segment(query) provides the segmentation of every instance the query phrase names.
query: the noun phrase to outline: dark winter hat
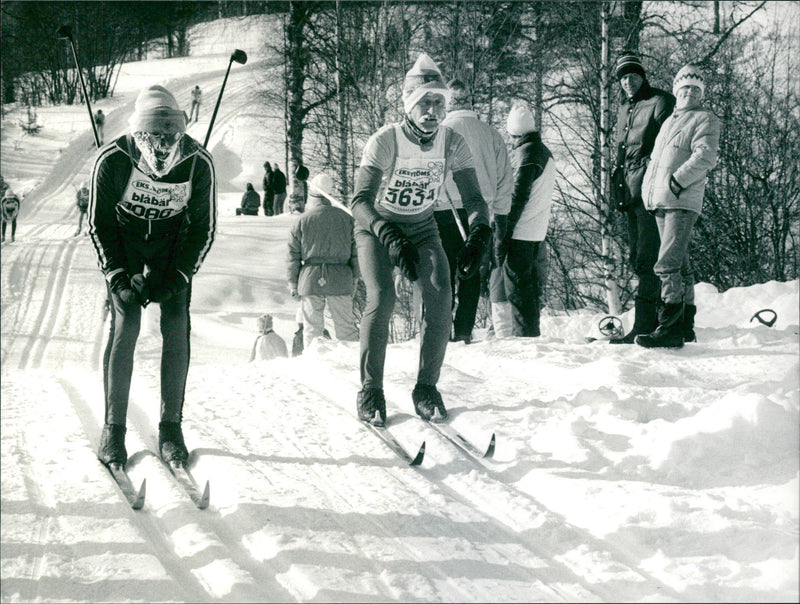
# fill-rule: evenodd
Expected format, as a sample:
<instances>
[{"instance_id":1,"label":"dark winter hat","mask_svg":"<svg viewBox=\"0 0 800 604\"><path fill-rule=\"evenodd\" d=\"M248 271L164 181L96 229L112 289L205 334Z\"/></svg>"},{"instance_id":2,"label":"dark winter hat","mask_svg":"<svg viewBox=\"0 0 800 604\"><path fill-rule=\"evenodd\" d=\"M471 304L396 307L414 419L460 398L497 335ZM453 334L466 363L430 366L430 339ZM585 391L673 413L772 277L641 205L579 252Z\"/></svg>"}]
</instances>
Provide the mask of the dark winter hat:
<instances>
[{"instance_id":1,"label":"dark winter hat","mask_svg":"<svg viewBox=\"0 0 800 604\"><path fill-rule=\"evenodd\" d=\"M300 164L295 171L295 177L301 180L308 180L309 172L308 168Z\"/></svg>"},{"instance_id":2,"label":"dark winter hat","mask_svg":"<svg viewBox=\"0 0 800 604\"><path fill-rule=\"evenodd\" d=\"M702 69L699 65L690 63L684 66L677 74L674 80L673 87L673 94L677 95L677 91L683 86L691 85L696 86L700 89L700 98L704 96L706 77Z\"/></svg>"},{"instance_id":3,"label":"dark winter hat","mask_svg":"<svg viewBox=\"0 0 800 604\"><path fill-rule=\"evenodd\" d=\"M624 52L617 60L615 70L617 80L621 79L624 75L631 73L637 73L645 79L646 74L638 56L632 52Z\"/></svg>"},{"instance_id":4,"label":"dark winter hat","mask_svg":"<svg viewBox=\"0 0 800 604\"><path fill-rule=\"evenodd\" d=\"M174 96L165 88L159 85L155 85L142 90L135 101L135 110L129 121L131 132L156 132L166 134L173 134L186 132L187 116L180 108Z\"/></svg>"},{"instance_id":5,"label":"dark winter hat","mask_svg":"<svg viewBox=\"0 0 800 604\"><path fill-rule=\"evenodd\" d=\"M465 84L460 80L456 79L452 79L447 84L450 94L448 102L448 109L450 110L460 108L469 108L472 106L471 99Z\"/></svg>"},{"instance_id":6,"label":"dark winter hat","mask_svg":"<svg viewBox=\"0 0 800 604\"><path fill-rule=\"evenodd\" d=\"M449 91L443 79L441 72L435 62L425 53L421 53L412 68L407 72L404 80L402 96L404 111L408 114L418 102L427 94L432 92L443 95L446 100L449 95Z\"/></svg>"}]
</instances>

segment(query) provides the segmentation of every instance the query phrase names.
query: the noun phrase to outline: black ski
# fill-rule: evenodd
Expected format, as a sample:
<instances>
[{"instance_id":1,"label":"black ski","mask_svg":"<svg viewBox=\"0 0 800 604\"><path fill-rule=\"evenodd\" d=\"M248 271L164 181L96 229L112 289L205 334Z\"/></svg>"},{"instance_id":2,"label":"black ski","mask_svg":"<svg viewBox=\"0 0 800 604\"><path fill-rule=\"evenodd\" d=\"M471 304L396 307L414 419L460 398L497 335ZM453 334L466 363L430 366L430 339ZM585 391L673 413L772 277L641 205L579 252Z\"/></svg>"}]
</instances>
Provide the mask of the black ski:
<instances>
[{"instance_id":1,"label":"black ski","mask_svg":"<svg viewBox=\"0 0 800 604\"><path fill-rule=\"evenodd\" d=\"M146 479L143 480L138 492L135 488L123 466L117 463L111 463L106 466L121 491L133 509L138 510L142 509L145 500L146 488Z\"/></svg>"},{"instance_id":2,"label":"black ski","mask_svg":"<svg viewBox=\"0 0 800 604\"><path fill-rule=\"evenodd\" d=\"M484 452L480 450L448 424L442 423L428 422L431 427L457 447L478 460L483 459L490 459L494 454L496 443L496 438L493 432L488 447Z\"/></svg>"},{"instance_id":3,"label":"black ski","mask_svg":"<svg viewBox=\"0 0 800 604\"><path fill-rule=\"evenodd\" d=\"M382 439L385 444L402 459L411 466L417 466L421 464L424 458L426 443L423 441L416 455L413 458L405 449L388 429L384 426L377 426L368 422L362 422L375 434Z\"/></svg>"},{"instance_id":4,"label":"black ski","mask_svg":"<svg viewBox=\"0 0 800 604\"><path fill-rule=\"evenodd\" d=\"M177 482L181 485L197 508L203 510L208 507L210 500L210 484L207 479L202 494L194 478L183 462L164 462Z\"/></svg>"}]
</instances>

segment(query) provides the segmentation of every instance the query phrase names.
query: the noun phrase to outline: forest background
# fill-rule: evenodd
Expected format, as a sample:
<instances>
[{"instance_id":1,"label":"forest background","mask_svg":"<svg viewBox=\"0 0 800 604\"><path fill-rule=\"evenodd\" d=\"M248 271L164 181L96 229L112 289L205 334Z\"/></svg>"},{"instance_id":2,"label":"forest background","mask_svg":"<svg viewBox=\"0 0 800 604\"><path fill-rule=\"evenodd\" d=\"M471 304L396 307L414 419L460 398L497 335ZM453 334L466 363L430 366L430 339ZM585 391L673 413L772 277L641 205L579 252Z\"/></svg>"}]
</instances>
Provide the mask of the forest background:
<instances>
[{"instance_id":1,"label":"forest background","mask_svg":"<svg viewBox=\"0 0 800 604\"><path fill-rule=\"evenodd\" d=\"M282 31L265 30L264 43L283 61L283 82L258 82L266 116L283 115L286 143L283 160L290 176L298 164L333 173L341 199L347 203L364 143L376 129L402 116L401 89L404 74L421 51L435 58L446 77L466 81L478 115L504 133L504 119L513 103L527 103L556 159L559 175L549 233L550 265L545 305L555 309L599 308L616 315L631 304L636 279L628 265L625 217L609 205L609 172L619 88L612 73L615 59L624 49L639 52L651 85L671 91L672 76L687 62L700 62L711 76L704 100L723 121L719 163L709 176L702 218L697 225L692 250L697 280L714 284L720 291L772 280L786 281L798 278L800 209L800 2L700 1L662 2L620 1L505 2L492 0L405 2L237 1L189 2L2 2L2 101L26 105L30 127L36 125L36 106L85 102L68 44L53 43L58 26L72 24L75 44L91 100L112 96L121 64L142 58L191 56L190 26L213 19L269 14L280 20ZM397 311L411 313L409 299Z\"/></svg>"}]
</instances>

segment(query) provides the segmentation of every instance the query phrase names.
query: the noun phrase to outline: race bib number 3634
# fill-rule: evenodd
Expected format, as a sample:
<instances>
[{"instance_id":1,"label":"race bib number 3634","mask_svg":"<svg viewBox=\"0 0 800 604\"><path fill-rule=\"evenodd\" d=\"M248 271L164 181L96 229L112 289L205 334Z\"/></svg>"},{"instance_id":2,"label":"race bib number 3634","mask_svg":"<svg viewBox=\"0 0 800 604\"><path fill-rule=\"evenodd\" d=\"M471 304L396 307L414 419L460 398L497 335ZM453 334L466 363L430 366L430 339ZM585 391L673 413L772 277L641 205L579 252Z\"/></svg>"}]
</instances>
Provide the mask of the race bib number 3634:
<instances>
[{"instance_id":1,"label":"race bib number 3634","mask_svg":"<svg viewBox=\"0 0 800 604\"><path fill-rule=\"evenodd\" d=\"M397 214L411 215L423 212L435 203L439 189L444 181L444 161L429 161L421 166L397 166L387 182L380 202L382 206Z\"/></svg>"}]
</instances>

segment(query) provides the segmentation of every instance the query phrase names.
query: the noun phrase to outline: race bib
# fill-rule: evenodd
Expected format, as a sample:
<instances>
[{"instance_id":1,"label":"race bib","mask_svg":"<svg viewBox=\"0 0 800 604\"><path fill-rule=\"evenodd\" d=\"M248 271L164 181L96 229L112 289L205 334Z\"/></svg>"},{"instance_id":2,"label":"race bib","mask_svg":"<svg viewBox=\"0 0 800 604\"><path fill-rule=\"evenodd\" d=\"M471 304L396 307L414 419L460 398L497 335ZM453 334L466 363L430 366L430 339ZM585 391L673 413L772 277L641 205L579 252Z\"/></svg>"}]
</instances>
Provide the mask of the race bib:
<instances>
[{"instance_id":1,"label":"race bib","mask_svg":"<svg viewBox=\"0 0 800 604\"><path fill-rule=\"evenodd\" d=\"M190 182L178 183L169 183L157 182L138 170L133 168L126 190L120 202L127 212L139 218L154 220L168 219L185 211L192 191Z\"/></svg>"}]
</instances>

